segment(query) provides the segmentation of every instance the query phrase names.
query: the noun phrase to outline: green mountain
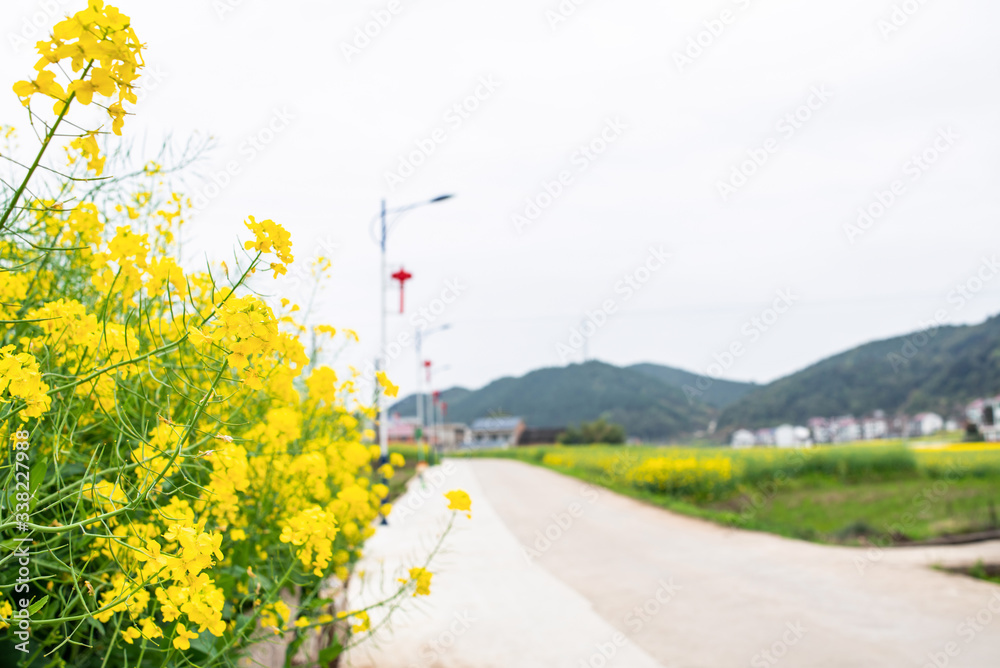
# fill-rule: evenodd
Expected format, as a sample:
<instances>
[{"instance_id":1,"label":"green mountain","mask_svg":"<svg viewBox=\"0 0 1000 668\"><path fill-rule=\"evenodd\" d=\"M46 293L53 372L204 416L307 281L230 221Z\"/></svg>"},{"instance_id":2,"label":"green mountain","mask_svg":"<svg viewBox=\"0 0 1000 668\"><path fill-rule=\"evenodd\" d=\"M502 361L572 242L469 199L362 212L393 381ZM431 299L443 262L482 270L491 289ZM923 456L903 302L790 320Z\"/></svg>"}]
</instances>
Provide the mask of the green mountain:
<instances>
[{"instance_id":1,"label":"green mountain","mask_svg":"<svg viewBox=\"0 0 1000 668\"><path fill-rule=\"evenodd\" d=\"M672 367L648 363L640 363L625 368L647 375L674 387L682 389L686 395L717 408L723 408L735 402L751 392L761 387L754 383L714 379Z\"/></svg>"},{"instance_id":2,"label":"green mountain","mask_svg":"<svg viewBox=\"0 0 1000 668\"><path fill-rule=\"evenodd\" d=\"M458 388L441 393L448 405L448 421L470 423L477 418L504 415L522 416L529 427L562 427L603 417L624 425L629 435L645 439L671 439L705 429L716 412L706 404L689 402L682 390L644 373L599 362L592 361L571 366L540 369L518 378L509 377L500 379L479 390L469 392ZM414 415L415 402L411 395L390 409L403 415Z\"/></svg>"},{"instance_id":3,"label":"green mountain","mask_svg":"<svg viewBox=\"0 0 1000 668\"><path fill-rule=\"evenodd\" d=\"M719 428L772 426L783 422L803 423L810 417L850 414L860 416L881 408L888 413L932 411L949 416L972 398L1000 394L1000 315L973 326L948 326L866 344L829 358L759 389L725 408L719 418Z\"/></svg>"},{"instance_id":4,"label":"green mountain","mask_svg":"<svg viewBox=\"0 0 1000 668\"><path fill-rule=\"evenodd\" d=\"M715 416L722 433L741 427L755 428L789 422L802 424L813 416L866 415L880 408L888 413L934 411L946 416L955 414L971 399L1000 393L1000 315L975 326L949 326L869 343L826 359L765 386L715 379L701 396L692 396L700 375L656 364L639 364L624 368L596 362L537 370L519 378L502 378L476 391L456 387L441 393L449 407L448 420L469 423L482 416L519 415L532 427L562 427L603 417L626 426L629 435L649 440L673 440L705 429ZM404 415L415 415L415 399L410 395L390 409Z\"/></svg>"},{"instance_id":5,"label":"green mountain","mask_svg":"<svg viewBox=\"0 0 1000 668\"><path fill-rule=\"evenodd\" d=\"M453 405L472 392L468 389L459 387L455 387L441 391L439 399L448 405L448 418L451 422ZM409 395L390 407L390 413L397 413L401 416L416 416L416 395ZM431 400L429 394L424 394L425 406L429 406Z\"/></svg>"}]
</instances>

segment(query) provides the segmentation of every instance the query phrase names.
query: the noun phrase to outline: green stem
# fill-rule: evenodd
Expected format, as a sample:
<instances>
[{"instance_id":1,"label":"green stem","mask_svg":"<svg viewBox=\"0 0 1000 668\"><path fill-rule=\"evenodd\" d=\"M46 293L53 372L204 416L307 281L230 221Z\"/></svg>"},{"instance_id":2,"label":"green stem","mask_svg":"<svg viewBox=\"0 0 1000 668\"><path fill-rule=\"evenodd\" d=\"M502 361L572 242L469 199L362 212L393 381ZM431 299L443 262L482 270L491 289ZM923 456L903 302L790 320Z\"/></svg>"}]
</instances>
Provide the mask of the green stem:
<instances>
[{"instance_id":1,"label":"green stem","mask_svg":"<svg viewBox=\"0 0 1000 668\"><path fill-rule=\"evenodd\" d=\"M0 232L4 229L17 203L31 179L59 126L67 113L77 93L72 92L65 102L61 111L54 123L50 128L45 137L38 153L23 180L15 192L0 221ZM92 66L94 61L90 61L84 69L80 79L84 79Z\"/></svg>"},{"instance_id":2,"label":"green stem","mask_svg":"<svg viewBox=\"0 0 1000 668\"><path fill-rule=\"evenodd\" d=\"M250 626L254 624L262 609L273 602L275 598L280 597L280 593L295 568L296 560L293 558L288 568L280 580L273 587L270 594L265 603L255 607L253 614L239 628L234 630L233 637L220 649L215 652L205 663L207 665L213 665L215 659L226 652L239 640L246 629Z\"/></svg>"}]
</instances>

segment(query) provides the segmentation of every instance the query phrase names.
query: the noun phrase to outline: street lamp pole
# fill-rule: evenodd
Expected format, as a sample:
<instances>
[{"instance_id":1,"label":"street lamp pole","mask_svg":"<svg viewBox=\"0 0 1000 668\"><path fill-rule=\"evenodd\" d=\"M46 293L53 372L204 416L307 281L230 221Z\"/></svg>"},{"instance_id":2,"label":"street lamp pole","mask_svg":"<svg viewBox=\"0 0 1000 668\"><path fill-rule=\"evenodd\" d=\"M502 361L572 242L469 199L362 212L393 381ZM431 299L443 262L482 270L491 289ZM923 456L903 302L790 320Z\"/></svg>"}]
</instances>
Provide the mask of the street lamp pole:
<instances>
[{"instance_id":1,"label":"street lamp pole","mask_svg":"<svg viewBox=\"0 0 1000 668\"><path fill-rule=\"evenodd\" d=\"M425 362L422 352L422 343L425 336L450 329L451 325L447 323L426 330L417 328L415 332L416 371L417 375L416 409L417 423L422 435L426 435L424 431L425 424L424 373L430 374L429 362ZM418 458L422 458L422 453L418 445Z\"/></svg>"},{"instance_id":2,"label":"street lamp pole","mask_svg":"<svg viewBox=\"0 0 1000 668\"><path fill-rule=\"evenodd\" d=\"M387 372L388 363L387 354L387 303L386 276L387 272L386 261L387 226L386 219L386 201L384 197L381 201L380 232L380 341L378 370ZM384 393L380 391L378 394L380 451L383 464L389 456L388 439L387 403Z\"/></svg>"},{"instance_id":3,"label":"street lamp pole","mask_svg":"<svg viewBox=\"0 0 1000 668\"><path fill-rule=\"evenodd\" d=\"M440 392L434 390L433 371L429 376L431 376L429 392L431 396L430 417L430 423L429 430L432 435L433 443L433 450L437 456L439 453L440 430L443 425L439 420L438 407ZM436 370L440 373L447 371L451 368L451 365L446 365Z\"/></svg>"},{"instance_id":4,"label":"street lamp pole","mask_svg":"<svg viewBox=\"0 0 1000 668\"><path fill-rule=\"evenodd\" d=\"M423 436L423 431L424 427L423 420L423 362L421 350L422 350L422 331L418 328L415 333L416 378L416 386L417 388L415 397L416 403L417 428L418 432L415 432L415 442L419 459L421 455L420 446L420 440Z\"/></svg>"},{"instance_id":5,"label":"street lamp pole","mask_svg":"<svg viewBox=\"0 0 1000 668\"><path fill-rule=\"evenodd\" d=\"M386 252L389 227L387 219L388 214L400 214L411 209L428 204L437 203L449 199L454 196L449 194L439 196L429 200L390 210L387 207L385 198L381 199L380 222L380 228L377 240L380 247L380 344L376 367L378 371L388 372L387 344L387 275ZM379 435L380 451L383 463L389 459L388 438L387 402L383 392L379 391L377 395L379 422Z\"/></svg>"}]
</instances>

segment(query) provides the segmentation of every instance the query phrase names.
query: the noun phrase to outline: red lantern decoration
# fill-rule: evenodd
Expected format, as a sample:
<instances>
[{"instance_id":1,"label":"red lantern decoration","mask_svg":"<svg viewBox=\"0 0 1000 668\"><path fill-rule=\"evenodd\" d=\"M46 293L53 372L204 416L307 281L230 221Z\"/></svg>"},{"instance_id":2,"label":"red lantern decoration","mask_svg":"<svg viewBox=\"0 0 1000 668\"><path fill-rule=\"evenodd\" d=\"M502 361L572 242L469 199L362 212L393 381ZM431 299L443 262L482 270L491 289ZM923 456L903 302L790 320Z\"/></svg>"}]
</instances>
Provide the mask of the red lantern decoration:
<instances>
[{"instance_id":1,"label":"red lantern decoration","mask_svg":"<svg viewBox=\"0 0 1000 668\"><path fill-rule=\"evenodd\" d=\"M390 277L400 282L400 313L404 313L404 294L405 282L413 277L412 274L408 273L402 266L399 271L391 275Z\"/></svg>"}]
</instances>

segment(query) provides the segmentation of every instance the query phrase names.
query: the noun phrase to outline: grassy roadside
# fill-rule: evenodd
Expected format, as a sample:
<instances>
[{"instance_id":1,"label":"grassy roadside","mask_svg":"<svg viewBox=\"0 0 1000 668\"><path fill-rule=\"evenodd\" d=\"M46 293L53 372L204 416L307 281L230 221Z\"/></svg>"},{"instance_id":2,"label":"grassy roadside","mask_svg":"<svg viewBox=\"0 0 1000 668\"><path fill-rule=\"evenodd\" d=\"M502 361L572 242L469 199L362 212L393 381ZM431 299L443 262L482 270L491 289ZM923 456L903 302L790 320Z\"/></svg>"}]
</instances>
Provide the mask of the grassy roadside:
<instances>
[{"instance_id":1,"label":"grassy roadside","mask_svg":"<svg viewBox=\"0 0 1000 668\"><path fill-rule=\"evenodd\" d=\"M641 469L641 464L629 463L629 472L594 466L595 453L606 453L608 449L590 448L546 448L479 453L474 456L496 456L518 459L556 471L666 509L723 524L822 543L848 545L897 544L1000 528L1000 474L991 465L966 476L942 476L932 461L896 473L883 471L862 475L838 475L836 471L806 471L798 475L777 478L778 483L745 480L711 497L671 493L644 487L631 472ZM624 448L619 459L627 460L631 457ZM981 459L982 454L969 453L968 457ZM717 451L712 457L728 455ZM650 457L648 450L640 457ZM948 454L952 458L966 455Z\"/></svg>"},{"instance_id":2,"label":"grassy roadside","mask_svg":"<svg viewBox=\"0 0 1000 668\"><path fill-rule=\"evenodd\" d=\"M1000 585L1000 566L994 565L989 566L984 565L981 561L965 572L974 577Z\"/></svg>"},{"instance_id":3,"label":"grassy roadside","mask_svg":"<svg viewBox=\"0 0 1000 668\"><path fill-rule=\"evenodd\" d=\"M857 545L875 542L897 544L989 530L1000 528L996 511L1000 505L1000 478L971 478L952 481L943 481L922 477L912 479L845 483L817 476L809 476L789 483L762 503L756 503L752 494L740 494L729 500L708 504L709 509L720 512L734 512L742 516L749 509L753 516L750 528L757 528L787 536L827 543Z\"/></svg>"}]
</instances>

